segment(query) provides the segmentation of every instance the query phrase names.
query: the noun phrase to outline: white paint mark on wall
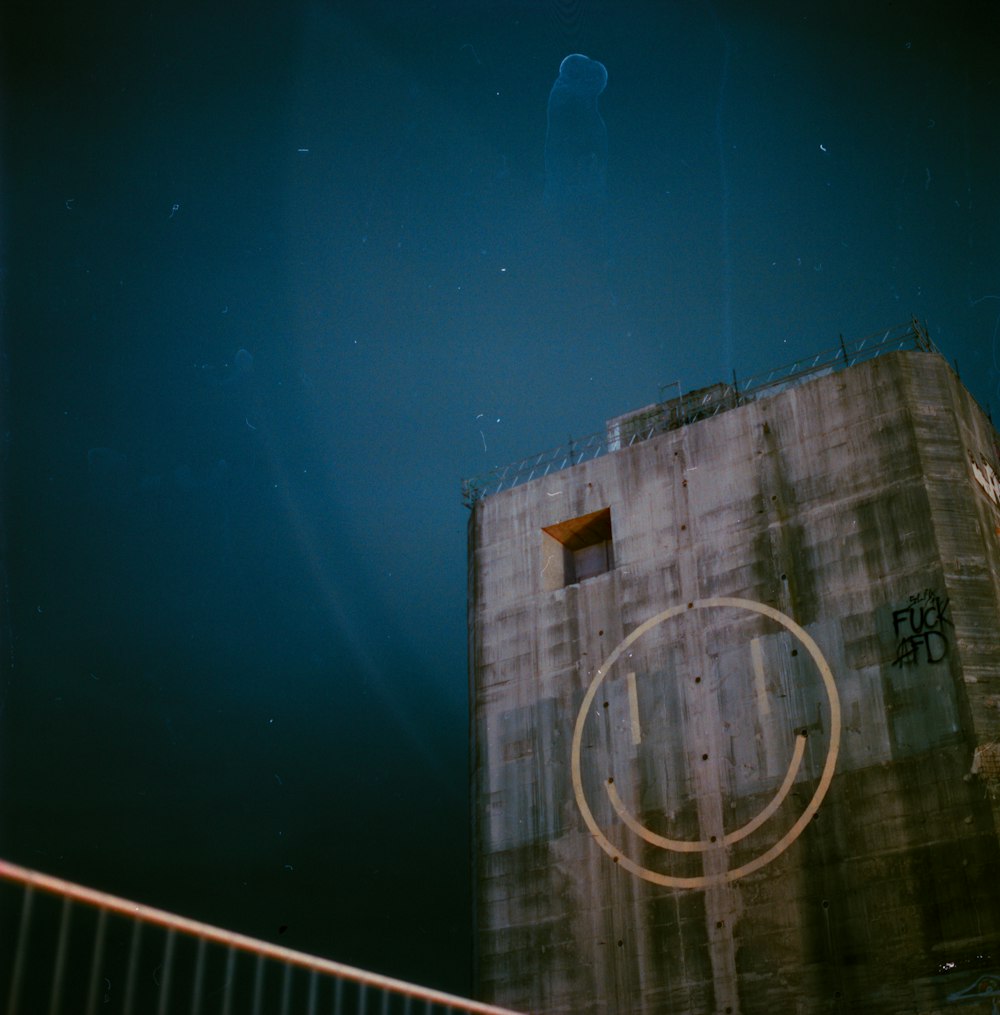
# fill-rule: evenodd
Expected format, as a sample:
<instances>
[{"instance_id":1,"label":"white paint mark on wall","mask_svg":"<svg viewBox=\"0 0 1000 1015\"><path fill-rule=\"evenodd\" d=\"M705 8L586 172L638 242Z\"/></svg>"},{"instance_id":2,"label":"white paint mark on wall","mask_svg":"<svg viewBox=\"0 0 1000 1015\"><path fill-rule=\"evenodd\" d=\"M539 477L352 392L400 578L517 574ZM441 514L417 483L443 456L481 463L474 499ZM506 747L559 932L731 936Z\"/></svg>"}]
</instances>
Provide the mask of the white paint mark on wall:
<instances>
[{"instance_id":1,"label":"white paint mark on wall","mask_svg":"<svg viewBox=\"0 0 1000 1015\"><path fill-rule=\"evenodd\" d=\"M974 454L970 451L969 456L974 478L994 504L1000 506L1000 480L985 456L981 456L981 462L977 463Z\"/></svg>"},{"instance_id":2,"label":"white paint mark on wall","mask_svg":"<svg viewBox=\"0 0 1000 1015\"><path fill-rule=\"evenodd\" d=\"M763 655L759 638L753 638L750 643L750 647L758 709L759 715L770 715L770 702L767 692L765 679Z\"/></svg>"},{"instance_id":3,"label":"white paint mark on wall","mask_svg":"<svg viewBox=\"0 0 1000 1015\"><path fill-rule=\"evenodd\" d=\"M630 671L626 674L629 702L629 711L631 727L632 741L635 746L641 744L641 732L635 676L635 673Z\"/></svg>"}]
</instances>

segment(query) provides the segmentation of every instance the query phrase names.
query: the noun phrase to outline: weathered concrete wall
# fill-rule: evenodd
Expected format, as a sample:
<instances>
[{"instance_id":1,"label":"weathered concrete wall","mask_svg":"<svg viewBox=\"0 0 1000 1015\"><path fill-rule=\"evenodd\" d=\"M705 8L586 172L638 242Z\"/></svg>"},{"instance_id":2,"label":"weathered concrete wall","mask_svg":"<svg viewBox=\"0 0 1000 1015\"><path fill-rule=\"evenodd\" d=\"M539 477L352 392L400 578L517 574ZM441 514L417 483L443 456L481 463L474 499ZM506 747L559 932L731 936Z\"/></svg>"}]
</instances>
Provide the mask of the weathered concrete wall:
<instances>
[{"instance_id":1,"label":"weathered concrete wall","mask_svg":"<svg viewBox=\"0 0 1000 1015\"><path fill-rule=\"evenodd\" d=\"M1000 741L1000 488L996 434L942 359L929 353L894 353L477 502L470 523L470 641L476 806L478 969L482 996L531 1013L943 1012L957 1010L950 996L1000 969L1000 801L1000 757L990 745ZM611 508L613 567L581 583L548 590L553 540L541 530ZM963 1010L989 1012L991 1001L983 996Z\"/></svg>"}]
</instances>

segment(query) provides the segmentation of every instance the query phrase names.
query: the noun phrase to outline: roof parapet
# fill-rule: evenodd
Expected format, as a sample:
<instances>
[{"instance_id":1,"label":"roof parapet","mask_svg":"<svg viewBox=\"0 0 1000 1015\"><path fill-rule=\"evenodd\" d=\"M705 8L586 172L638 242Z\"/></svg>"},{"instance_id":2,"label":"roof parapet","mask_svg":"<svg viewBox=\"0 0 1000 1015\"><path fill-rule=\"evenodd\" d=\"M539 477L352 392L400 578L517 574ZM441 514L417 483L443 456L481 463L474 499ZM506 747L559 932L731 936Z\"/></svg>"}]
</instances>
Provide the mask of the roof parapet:
<instances>
[{"instance_id":1,"label":"roof parapet","mask_svg":"<svg viewBox=\"0 0 1000 1015\"><path fill-rule=\"evenodd\" d=\"M752 375L741 381L721 382L685 393L681 391L679 382L661 385L659 402L613 418L600 431L462 481L463 502L470 507L479 499L649 439L657 434L680 428L748 403L772 396L795 385L841 370L894 351L919 351L942 355L929 337L925 328L915 317L907 322L847 343L841 338L837 346L779 367ZM662 396L673 388L678 393L666 399Z\"/></svg>"}]
</instances>

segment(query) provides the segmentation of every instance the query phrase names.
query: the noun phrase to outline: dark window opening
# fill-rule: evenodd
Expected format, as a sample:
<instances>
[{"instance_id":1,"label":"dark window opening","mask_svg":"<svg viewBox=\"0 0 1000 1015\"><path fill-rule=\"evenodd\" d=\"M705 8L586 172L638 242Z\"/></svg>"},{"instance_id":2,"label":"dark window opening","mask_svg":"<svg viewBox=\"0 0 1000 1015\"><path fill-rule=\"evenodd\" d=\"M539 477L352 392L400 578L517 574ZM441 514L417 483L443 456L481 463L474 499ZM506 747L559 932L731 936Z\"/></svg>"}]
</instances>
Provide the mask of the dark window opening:
<instances>
[{"instance_id":1,"label":"dark window opening","mask_svg":"<svg viewBox=\"0 0 1000 1015\"><path fill-rule=\"evenodd\" d=\"M610 507L595 512L543 528L543 588L548 591L571 585L610 571L614 566L612 531Z\"/></svg>"}]
</instances>

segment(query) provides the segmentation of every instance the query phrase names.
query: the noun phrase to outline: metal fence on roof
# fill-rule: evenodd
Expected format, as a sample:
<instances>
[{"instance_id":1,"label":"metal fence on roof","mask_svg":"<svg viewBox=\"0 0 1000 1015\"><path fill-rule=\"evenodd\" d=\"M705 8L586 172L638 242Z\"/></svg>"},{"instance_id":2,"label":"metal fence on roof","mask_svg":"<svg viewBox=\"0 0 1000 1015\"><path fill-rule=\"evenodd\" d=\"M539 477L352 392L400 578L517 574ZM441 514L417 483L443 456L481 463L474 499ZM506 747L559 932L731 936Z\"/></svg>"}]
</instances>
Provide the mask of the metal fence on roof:
<instances>
[{"instance_id":1,"label":"metal fence on roof","mask_svg":"<svg viewBox=\"0 0 1000 1015\"><path fill-rule=\"evenodd\" d=\"M385 1015L463 1013L483 1015L517 1015L510 1010L469 1000L285 948L91 889L0 860L0 1002L6 1015L248 1015Z\"/></svg>"},{"instance_id":2,"label":"metal fence on roof","mask_svg":"<svg viewBox=\"0 0 1000 1015\"><path fill-rule=\"evenodd\" d=\"M731 382L724 382L683 394L678 385L660 385L660 401L654 405L611 421L600 431L462 481L463 502L470 507L479 499L651 438L657 434L682 427L774 394L807 380L843 369L890 352L905 350L940 354L920 322L915 319L850 342L840 339L839 344L816 354L739 380L734 376ZM664 397L668 388L676 388L678 393L670 397Z\"/></svg>"}]
</instances>

